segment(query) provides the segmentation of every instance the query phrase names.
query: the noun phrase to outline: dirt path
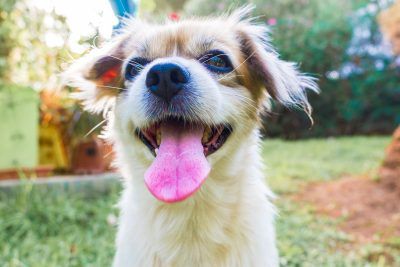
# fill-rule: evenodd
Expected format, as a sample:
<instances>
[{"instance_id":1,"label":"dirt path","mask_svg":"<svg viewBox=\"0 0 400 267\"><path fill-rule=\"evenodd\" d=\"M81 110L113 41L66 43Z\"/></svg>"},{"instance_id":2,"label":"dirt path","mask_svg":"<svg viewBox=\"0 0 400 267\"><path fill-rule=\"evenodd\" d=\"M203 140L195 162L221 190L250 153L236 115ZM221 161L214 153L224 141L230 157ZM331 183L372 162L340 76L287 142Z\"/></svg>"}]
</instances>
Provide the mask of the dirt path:
<instances>
[{"instance_id":1,"label":"dirt path","mask_svg":"<svg viewBox=\"0 0 400 267\"><path fill-rule=\"evenodd\" d=\"M374 181L366 177L346 177L336 181L315 183L305 186L305 189L294 197L298 200L313 204L318 212L336 218L342 218L343 220L340 224L341 229L354 237L356 242L364 243L374 241L385 241L396 237L400 238L400 183L395 178L378 181Z\"/></svg>"},{"instance_id":2,"label":"dirt path","mask_svg":"<svg viewBox=\"0 0 400 267\"><path fill-rule=\"evenodd\" d=\"M372 177L345 177L341 179L329 182L324 182L312 183L305 187L303 191L293 197L298 200L307 202L313 204L316 208L318 212L337 218L344 218L340 226L344 231L355 237L356 241L363 243L374 241L386 241L396 239L400 247L400 126L395 132L391 143L386 150L386 156L379 171L377 176L379 179L372 179Z\"/></svg>"}]
</instances>

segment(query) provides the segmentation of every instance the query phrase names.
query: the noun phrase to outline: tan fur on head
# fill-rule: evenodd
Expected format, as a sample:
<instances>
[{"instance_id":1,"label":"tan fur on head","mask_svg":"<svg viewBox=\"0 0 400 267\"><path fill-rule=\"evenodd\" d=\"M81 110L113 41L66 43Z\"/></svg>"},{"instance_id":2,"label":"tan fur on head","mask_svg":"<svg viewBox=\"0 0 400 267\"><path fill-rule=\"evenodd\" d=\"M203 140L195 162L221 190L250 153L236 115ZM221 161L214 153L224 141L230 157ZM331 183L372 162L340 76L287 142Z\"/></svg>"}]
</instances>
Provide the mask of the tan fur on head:
<instances>
[{"instance_id":1,"label":"tan fur on head","mask_svg":"<svg viewBox=\"0 0 400 267\"><path fill-rule=\"evenodd\" d=\"M268 42L268 28L264 25L255 23L249 16L251 8L245 7L230 14L217 17L188 19L159 25L147 23L135 19L127 20L125 28L109 43L93 51L77 61L65 75L67 81L79 90L74 94L88 111L107 113L108 125L107 130L108 136L114 144L117 158L116 164L124 177L124 190L120 205L121 210L114 267L159 267L215 266L222 267L276 267L279 263L273 223L275 211L270 201L272 194L264 183L264 176L260 154L259 115L269 96L285 105L303 107L307 112L311 111L306 95L306 89L318 91L313 79L298 72L295 65L281 60ZM168 204L156 200L147 189L144 182L145 172L155 159L157 144L145 142L140 134L160 122L167 123L172 119L200 125L204 128L230 130L227 139L211 154L207 154L207 144L201 140L211 171L199 190L184 201ZM185 89L168 101L159 97L146 82L153 67L167 64L176 65L185 70L188 78ZM223 57L222 65L227 68L215 70L207 63L210 53L214 57Z\"/></svg>"},{"instance_id":2,"label":"tan fur on head","mask_svg":"<svg viewBox=\"0 0 400 267\"><path fill-rule=\"evenodd\" d=\"M224 77L223 82L234 85L236 80L252 92L253 100L259 104L264 98L264 91L259 89L264 88L271 97L288 106L299 106L311 113L311 109L308 103L305 90L310 89L318 93L318 88L313 79L298 72L295 64L280 60L278 56L269 43L269 32L267 26L263 24L257 24L248 16L252 10L252 6L247 6L228 15L214 18L202 19L190 19L179 22L168 22L164 25L156 25L148 24L136 19L126 20L124 29L111 43L93 51L75 64L70 70L66 72L67 82L78 87L82 91L75 96L84 101L84 106L90 110L97 111L102 110L105 103L109 103L109 98L115 97L119 91L118 87L123 87L121 76L110 83L103 84L96 76L101 75L95 66L119 66L119 75L123 72L121 67L130 55L139 55L152 59L174 56L194 59L203 53L214 48L222 48L230 52L234 63L235 70L232 74ZM90 81L97 85L96 89L85 82Z\"/></svg>"}]
</instances>

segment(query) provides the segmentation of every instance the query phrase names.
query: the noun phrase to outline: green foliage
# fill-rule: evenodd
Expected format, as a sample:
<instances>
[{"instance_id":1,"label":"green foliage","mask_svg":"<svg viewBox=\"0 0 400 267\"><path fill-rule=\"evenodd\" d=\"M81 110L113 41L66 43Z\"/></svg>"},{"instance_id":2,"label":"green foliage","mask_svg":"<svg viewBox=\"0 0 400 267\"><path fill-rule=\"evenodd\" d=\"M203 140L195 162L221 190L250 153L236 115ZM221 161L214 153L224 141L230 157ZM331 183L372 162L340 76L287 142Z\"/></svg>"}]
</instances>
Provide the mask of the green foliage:
<instances>
[{"instance_id":1,"label":"green foliage","mask_svg":"<svg viewBox=\"0 0 400 267\"><path fill-rule=\"evenodd\" d=\"M97 182L90 184L78 184L73 187L66 184L47 186L33 186L27 182L21 187L10 189L0 189L0 262L6 267L29 266L33 267L84 266L110 266L114 252L115 227L109 223L111 217L118 212L114 207L121 189L119 181L110 181L104 184ZM391 266L398 266L400 259L397 251L377 243L357 249L345 250L352 238L337 230L337 222L315 214L312 208L299 203L295 203L284 195L276 202L279 212L276 225L278 241L281 258L281 266L299 267L304 266L352 266L384 266L378 257L371 257L371 255L393 255L395 261ZM270 181L274 190L278 189L282 192L286 192L278 182L284 180L284 176L289 176L290 182L332 179L346 173L357 174L371 171L379 162L389 137L379 138L356 137L327 140L291 141L269 140L263 145L265 161L269 164ZM392 247L399 243L397 239L392 238ZM371 258L378 259L378 262L367 262Z\"/></svg>"},{"instance_id":2,"label":"green foliage","mask_svg":"<svg viewBox=\"0 0 400 267\"><path fill-rule=\"evenodd\" d=\"M15 6L16 0L1 0L0 3L0 77L4 77L6 75L7 63L8 63L7 58L16 42L15 38L12 33L13 29L13 24L9 20L9 13L13 10Z\"/></svg>"},{"instance_id":3,"label":"green foliage","mask_svg":"<svg viewBox=\"0 0 400 267\"><path fill-rule=\"evenodd\" d=\"M266 23L271 19L276 22L271 25L273 45L277 48L283 59L299 63L301 71L311 74L317 78L322 92L318 97L314 94L310 95L310 100L314 110L315 125L310 129L310 122L304 112L296 110L289 110L276 104L274 111L263 120L266 128L265 134L271 136L281 136L288 138L350 134L391 133L400 121L400 88L399 84L400 74L399 68L395 66L393 60L384 55L373 55L363 52L366 46L377 44L382 39L375 18L377 12L367 13L355 20L356 11L375 1L364 0L360 1L334 0L321 1L317 0L298 1L290 0L268 0L239 1L225 0L220 1L200 0L190 0L185 7L185 13L205 15L213 13L221 13L225 11L247 3L252 3L256 5L254 16L260 16L258 21ZM365 25L371 33L369 37L356 42L353 46L357 53L349 54L348 49L353 40L357 27ZM343 67L350 64L364 71L355 71L345 75L341 74ZM329 78L330 72L336 72L337 78ZM382 66L377 69L376 65L377 60Z\"/></svg>"},{"instance_id":4,"label":"green foliage","mask_svg":"<svg viewBox=\"0 0 400 267\"><path fill-rule=\"evenodd\" d=\"M61 70L59 66L69 58L67 53L69 31L66 24L65 18L52 11L43 10L36 7L28 1L0 0L0 80L9 83L16 83L33 87L36 89L54 89L58 84L58 75ZM52 41L54 43L49 46Z\"/></svg>"}]
</instances>

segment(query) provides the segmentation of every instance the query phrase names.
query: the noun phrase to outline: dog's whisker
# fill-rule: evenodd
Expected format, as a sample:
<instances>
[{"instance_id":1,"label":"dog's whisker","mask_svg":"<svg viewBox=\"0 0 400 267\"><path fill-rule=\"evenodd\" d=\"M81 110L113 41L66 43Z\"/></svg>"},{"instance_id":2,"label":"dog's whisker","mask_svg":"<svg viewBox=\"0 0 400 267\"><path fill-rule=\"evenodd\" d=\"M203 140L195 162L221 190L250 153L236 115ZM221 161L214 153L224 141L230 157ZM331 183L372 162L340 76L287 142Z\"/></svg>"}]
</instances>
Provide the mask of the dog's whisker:
<instances>
[{"instance_id":1,"label":"dog's whisker","mask_svg":"<svg viewBox=\"0 0 400 267\"><path fill-rule=\"evenodd\" d=\"M86 133L84 137L86 138L87 137L91 134L98 128L102 125L108 120L106 119L103 120L92 128L88 133Z\"/></svg>"},{"instance_id":2,"label":"dog's whisker","mask_svg":"<svg viewBox=\"0 0 400 267\"><path fill-rule=\"evenodd\" d=\"M143 65L139 63L134 61L130 61L128 64L128 65L132 65L132 66L140 68L140 70L144 68L144 66ZM108 56L115 59L120 60L122 62L126 61L125 60L117 57L113 55L106 55Z\"/></svg>"},{"instance_id":3,"label":"dog's whisker","mask_svg":"<svg viewBox=\"0 0 400 267\"><path fill-rule=\"evenodd\" d=\"M218 81L224 80L225 79L229 79L237 77L244 77L244 75L236 74L233 74L229 75L225 75L222 77L218 78Z\"/></svg>"},{"instance_id":4,"label":"dog's whisker","mask_svg":"<svg viewBox=\"0 0 400 267\"><path fill-rule=\"evenodd\" d=\"M94 36L94 37L92 41L91 47L97 49L98 49L97 44L96 46L96 42L99 37L99 35L98 35Z\"/></svg>"},{"instance_id":5,"label":"dog's whisker","mask_svg":"<svg viewBox=\"0 0 400 267\"><path fill-rule=\"evenodd\" d=\"M78 59L74 58L68 50L66 50L67 57L68 55L72 61L72 62L77 60Z\"/></svg>"},{"instance_id":6,"label":"dog's whisker","mask_svg":"<svg viewBox=\"0 0 400 267\"><path fill-rule=\"evenodd\" d=\"M133 66L139 69L139 70L143 70L144 68L144 66L143 65L139 63L134 61L131 61L127 64Z\"/></svg>"},{"instance_id":7,"label":"dog's whisker","mask_svg":"<svg viewBox=\"0 0 400 267\"><path fill-rule=\"evenodd\" d=\"M122 0L118 0L123 9L123 10L125 14L129 14L131 13L127 11L125 7L124 2Z\"/></svg>"},{"instance_id":8,"label":"dog's whisker","mask_svg":"<svg viewBox=\"0 0 400 267\"><path fill-rule=\"evenodd\" d=\"M102 88L106 88L119 90L123 91L127 89L125 88L117 87L113 86L101 85L97 85L97 87Z\"/></svg>"},{"instance_id":9,"label":"dog's whisker","mask_svg":"<svg viewBox=\"0 0 400 267\"><path fill-rule=\"evenodd\" d=\"M231 71L225 75L225 76L230 74L234 72L235 71L240 67L252 57L256 52L257 51L253 51L248 57L237 66ZM224 78L223 76L222 79Z\"/></svg>"},{"instance_id":10,"label":"dog's whisker","mask_svg":"<svg viewBox=\"0 0 400 267\"><path fill-rule=\"evenodd\" d=\"M204 58L208 57L209 56L213 54L210 53L206 53L208 54L205 54L199 58L197 59L200 61Z\"/></svg>"},{"instance_id":11,"label":"dog's whisker","mask_svg":"<svg viewBox=\"0 0 400 267\"><path fill-rule=\"evenodd\" d=\"M110 151L102 157L104 158L102 159L105 159L112 155L113 154L113 150Z\"/></svg>"},{"instance_id":12,"label":"dog's whisker","mask_svg":"<svg viewBox=\"0 0 400 267\"><path fill-rule=\"evenodd\" d=\"M203 64L208 62L216 57L218 57L222 55L226 55L222 53L221 54L217 54L211 57L204 61L201 61Z\"/></svg>"},{"instance_id":13,"label":"dog's whisker","mask_svg":"<svg viewBox=\"0 0 400 267\"><path fill-rule=\"evenodd\" d=\"M106 56L119 60L122 62L124 62L124 59L122 59L113 55L109 54L106 55Z\"/></svg>"}]
</instances>

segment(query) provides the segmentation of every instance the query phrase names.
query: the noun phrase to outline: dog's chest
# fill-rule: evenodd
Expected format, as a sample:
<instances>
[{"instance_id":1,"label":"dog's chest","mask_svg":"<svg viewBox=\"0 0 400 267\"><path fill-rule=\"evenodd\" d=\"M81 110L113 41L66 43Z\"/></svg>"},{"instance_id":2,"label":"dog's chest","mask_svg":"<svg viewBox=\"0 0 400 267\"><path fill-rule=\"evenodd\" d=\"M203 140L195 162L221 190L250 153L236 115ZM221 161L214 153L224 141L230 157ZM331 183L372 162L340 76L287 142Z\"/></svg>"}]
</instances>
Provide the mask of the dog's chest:
<instances>
[{"instance_id":1,"label":"dog's chest","mask_svg":"<svg viewBox=\"0 0 400 267\"><path fill-rule=\"evenodd\" d=\"M175 210L168 207L159 210L153 221L153 252L155 255L155 266L197 266L227 266L226 260L240 241L241 245L248 242L244 239L245 234L241 234L238 220L232 209L225 210L203 202L202 205L191 206L184 210ZM163 264L168 261L168 264Z\"/></svg>"}]
</instances>

